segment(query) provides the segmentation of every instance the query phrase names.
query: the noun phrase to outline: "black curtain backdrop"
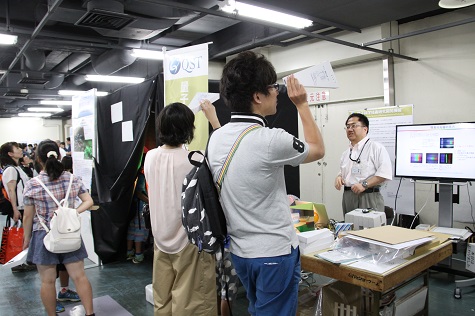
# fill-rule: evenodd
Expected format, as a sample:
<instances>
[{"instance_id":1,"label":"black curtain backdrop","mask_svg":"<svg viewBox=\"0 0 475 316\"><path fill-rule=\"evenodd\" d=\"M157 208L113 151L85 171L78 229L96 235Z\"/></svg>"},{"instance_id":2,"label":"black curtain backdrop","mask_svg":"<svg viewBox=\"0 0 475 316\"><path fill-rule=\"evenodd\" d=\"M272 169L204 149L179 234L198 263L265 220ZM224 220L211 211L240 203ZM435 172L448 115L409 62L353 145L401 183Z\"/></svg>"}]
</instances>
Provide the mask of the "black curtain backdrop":
<instances>
[{"instance_id":1,"label":"black curtain backdrop","mask_svg":"<svg viewBox=\"0 0 475 316\"><path fill-rule=\"evenodd\" d=\"M141 161L145 139L145 129L150 116L151 109L155 109L157 100L157 78L153 78L142 83L124 88L112 94L105 97L98 98L97 110L98 156L94 166L95 178L93 182L93 198L100 209L91 212L95 251L104 264L124 259L126 255L126 238L128 225L135 212L131 207L134 190L134 184ZM133 142L122 142L122 123L127 121L133 121ZM123 117L122 122L112 123L110 106L122 101Z\"/></svg>"},{"instance_id":2,"label":"black curtain backdrop","mask_svg":"<svg viewBox=\"0 0 475 316\"><path fill-rule=\"evenodd\" d=\"M286 90L282 89L278 96L278 101L277 112L275 115L266 117L270 128L281 128L285 130L296 137L298 137L298 113L295 106L288 97ZM287 193L300 197L299 174L299 167L285 166L284 168ZM223 100L220 99L214 103L219 121L223 125L230 121L231 112L225 105ZM209 81L209 92L219 93L219 81ZM210 125L210 132L212 129Z\"/></svg>"}]
</instances>

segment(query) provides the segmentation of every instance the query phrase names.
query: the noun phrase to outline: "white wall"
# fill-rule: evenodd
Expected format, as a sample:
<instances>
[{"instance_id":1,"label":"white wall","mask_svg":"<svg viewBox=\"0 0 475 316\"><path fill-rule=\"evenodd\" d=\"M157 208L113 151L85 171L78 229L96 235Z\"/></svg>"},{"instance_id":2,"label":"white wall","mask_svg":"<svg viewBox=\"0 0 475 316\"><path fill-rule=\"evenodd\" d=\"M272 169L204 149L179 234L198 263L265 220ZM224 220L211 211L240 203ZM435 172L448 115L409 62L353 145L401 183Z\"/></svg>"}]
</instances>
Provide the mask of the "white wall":
<instances>
[{"instance_id":1,"label":"white wall","mask_svg":"<svg viewBox=\"0 0 475 316\"><path fill-rule=\"evenodd\" d=\"M474 87L475 73L475 23L468 24L400 40L401 53L420 59L416 62L395 61L395 76L396 104L414 103L414 123L475 121L475 91ZM475 17L475 6L464 9L405 25L400 26L401 35L412 31ZM426 184L416 184L416 210L420 210L427 199L427 205L421 213L421 220L426 223L437 223L438 213L438 203L434 203L434 186ZM470 212L469 205L465 200L465 208L454 205L455 212ZM465 224L454 223L454 226L464 227ZM466 194L466 188L462 187L461 191ZM473 187L471 199L475 198Z\"/></svg>"},{"instance_id":2,"label":"white wall","mask_svg":"<svg viewBox=\"0 0 475 316\"><path fill-rule=\"evenodd\" d=\"M303 199L326 203L330 218L341 219L341 192L331 191L339 158L347 143L345 134L333 125L342 127L348 113L345 109L357 109L368 107L383 106L383 85L382 60L374 61L374 53L316 40L296 47L268 49L266 54L274 65L278 73L282 75L328 60L333 64L340 88L330 91L330 101L341 101L323 108L313 109L317 122L322 129L326 146L326 157L319 163L312 163L301 168L301 194ZM394 72L395 104L414 104L414 123L467 121L475 121L475 91L473 87L475 76L475 25L473 23L402 39L399 42L400 54L417 58L418 62L395 58ZM475 13L474 6L399 26L399 33L403 34L473 17ZM418 184L416 188L416 211L420 210L429 194L428 203L421 214L421 222L436 224L438 216L438 203L433 202L434 198L433 186ZM382 35L386 30L382 27L365 30L360 34L345 34L337 38L356 43L361 43L387 37ZM366 97L370 98L364 102L358 99ZM465 226L456 222L454 226ZM380 49L383 45L371 47ZM392 46L397 47L396 41ZM357 60L359 64L352 64Z\"/></svg>"},{"instance_id":3,"label":"white wall","mask_svg":"<svg viewBox=\"0 0 475 316\"><path fill-rule=\"evenodd\" d=\"M6 142L13 141L20 143L26 143L30 144L37 143L45 139L60 140L64 140L63 124L63 120L47 120L40 118L21 118L0 118L0 145Z\"/></svg>"}]
</instances>

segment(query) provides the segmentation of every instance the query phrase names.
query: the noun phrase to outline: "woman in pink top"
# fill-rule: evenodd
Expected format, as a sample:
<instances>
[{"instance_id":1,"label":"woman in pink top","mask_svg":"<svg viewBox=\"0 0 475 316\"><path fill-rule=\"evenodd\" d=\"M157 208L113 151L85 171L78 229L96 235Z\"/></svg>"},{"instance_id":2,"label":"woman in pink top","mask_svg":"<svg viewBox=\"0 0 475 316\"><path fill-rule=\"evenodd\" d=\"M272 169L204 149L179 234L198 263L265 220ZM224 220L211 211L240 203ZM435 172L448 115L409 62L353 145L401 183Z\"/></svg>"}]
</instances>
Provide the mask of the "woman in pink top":
<instances>
[{"instance_id":1,"label":"woman in pink top","mask_svg":"<svg viewBox=\"0 0 475 316\"><path fill-rule=\"evenodd\" d=\"M157 119L156 125L159 132L159 140L162 145L148 152L145 160L144 171L148 187L152 230L154 238L154 262L153 271L154 315L217 315L215 275L215 257L205 252L198 253L198 249L189 242L181 220L181 194L183 180L192 167L188 159L188 152L184 145L191 142L194 135L194 114L187 106L181 103L172 103L164 108ZM205 100L201 105L203 111L213 127L219 127L219 122L214 108L209 101Z\"/></svg>"}]
</instances>

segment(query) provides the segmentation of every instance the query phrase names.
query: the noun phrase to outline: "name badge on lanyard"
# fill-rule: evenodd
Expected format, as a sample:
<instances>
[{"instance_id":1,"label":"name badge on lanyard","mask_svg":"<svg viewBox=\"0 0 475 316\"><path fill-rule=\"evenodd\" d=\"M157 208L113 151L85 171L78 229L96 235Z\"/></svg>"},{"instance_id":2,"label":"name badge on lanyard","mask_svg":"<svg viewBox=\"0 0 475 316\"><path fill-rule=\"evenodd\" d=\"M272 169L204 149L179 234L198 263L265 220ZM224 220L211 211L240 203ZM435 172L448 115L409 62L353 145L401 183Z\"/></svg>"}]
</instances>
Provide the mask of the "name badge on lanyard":
<instances>
[{"instance_id":1,"label":"name badge on lanyard","mask_svg":"<svg viewBox=\"0 0 475 316\"><path fill-rule=\"evenodd\" d=\"M361 168L358 166L353 166L351 170L352 175L360 175L361 173Z\"/></svg>"}]
</instances>

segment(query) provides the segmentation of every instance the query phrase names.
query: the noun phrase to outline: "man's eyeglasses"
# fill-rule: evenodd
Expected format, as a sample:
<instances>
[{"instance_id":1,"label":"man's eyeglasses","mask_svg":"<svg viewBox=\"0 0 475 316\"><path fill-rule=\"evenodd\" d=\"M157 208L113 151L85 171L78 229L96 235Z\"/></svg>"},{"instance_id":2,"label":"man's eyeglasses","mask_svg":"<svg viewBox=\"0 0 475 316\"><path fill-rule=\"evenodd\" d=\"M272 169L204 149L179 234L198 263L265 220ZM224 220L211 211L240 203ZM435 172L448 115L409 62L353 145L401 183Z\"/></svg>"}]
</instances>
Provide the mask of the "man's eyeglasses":
<instances>
[{"instance_id":1,"label":"man's eyeglasses","mask_svg":"<svg viewBox=\"0 0 475 316\"><path fill-rule=\"evenodd\" d=\"M353 130L358 127L365 127L364 125L356 124L349 124L345 126L344 129L347 130L351 130L349 129Z\"/></svg>"},{"instance_id":2,"label":"man's eyeglasses","mask_svg":"<svg viewBox=\"0 0 475 316\"><path fill-rule=\"evenodd\" d=\"M273 83L275 84L268 85L267 89L268 88L273 88L278 91L279 89L279 83Z\"/></svg>"}]
</instances>

